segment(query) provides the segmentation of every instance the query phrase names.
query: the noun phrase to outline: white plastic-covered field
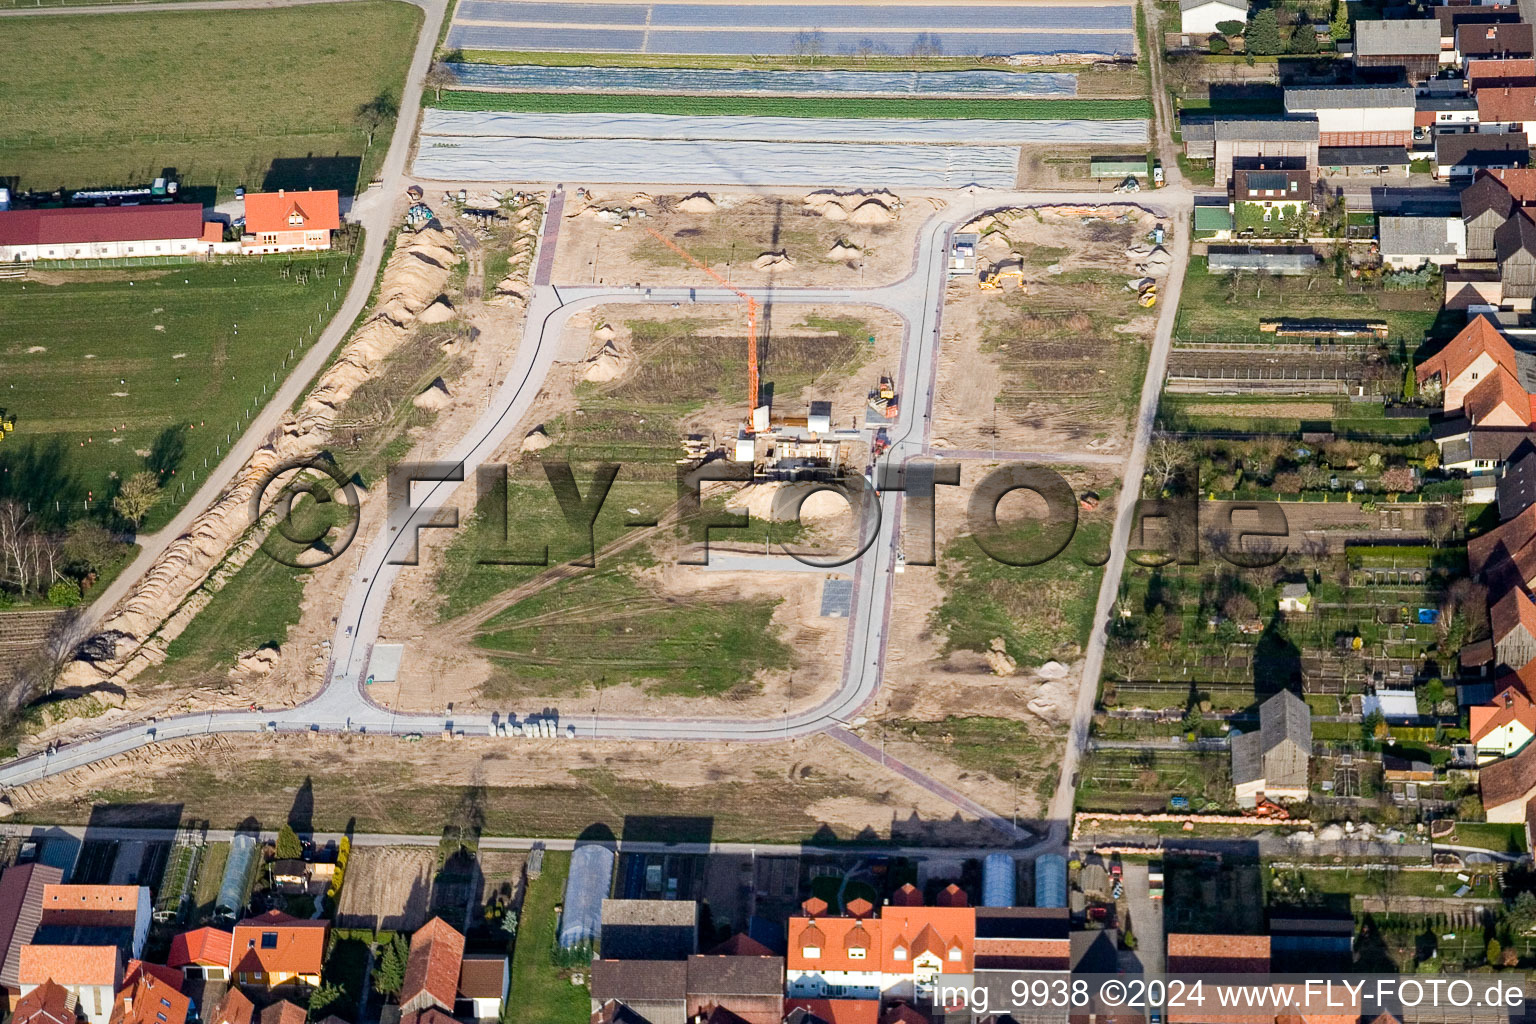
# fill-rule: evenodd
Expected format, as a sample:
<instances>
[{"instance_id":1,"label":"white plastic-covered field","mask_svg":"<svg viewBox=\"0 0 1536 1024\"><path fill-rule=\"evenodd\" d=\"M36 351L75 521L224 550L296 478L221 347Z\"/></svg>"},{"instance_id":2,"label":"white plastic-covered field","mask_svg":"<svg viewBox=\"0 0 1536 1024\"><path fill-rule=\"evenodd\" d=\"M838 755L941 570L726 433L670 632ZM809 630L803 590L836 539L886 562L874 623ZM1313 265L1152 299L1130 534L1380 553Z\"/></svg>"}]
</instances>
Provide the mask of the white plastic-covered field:
<instances>
[{"instance_id":1,"label":"white plastic-covered field","mask_svg":"<svg viewBox=\"0 0 1536 1024\"><path fill-rule=\"evenodd\" d=\"M534 2L530 0L460 0L446 42L450 48L513 51L558 51L659 54L984 56L1062 53L1129 56L1135 49L1132 9L1126 2L901 4L873 3L677 2L673 0L650 2Z\"/></svg>"},{"instance_id":2,"label":"white plastic-covered field","mask_svg":"<svg viewBox=\"0 0 1536 1024\"><path fill-rule=\"evenodd\" d=\"M1074 97L1077 90L1077 74L1068 72L1021 72L988 70L944 72L560 67L536 65L503 65L449 63L458 86L482 90L550 92L554 91L712 95L817 95L1011 98Z\"/></svg>"},{"instance_id":3,"label":"white plastic-covered field","mask_svg":"<svg viewBox=\"0 0 1536 1024\"><path fill-rule=\"evenodd\" d=\"M468 181L792 185L855 185L1012 188L1015 182L1022 143L1143 145L1148 138L1144 120L1020 120L844 119L712 116L698 117L644 114L544 114L426 110L413 171L420 177L443 181Z\"/></svg>"},{"instance_id":4,"label":"white plastic-covered field","mask_svg":"<svg viewBox=\"0 0 1536 1024\"><path fill-rule=\"evenodd\" d=\"M571 182L697 185L866 185L946 188L973 185L992 188L1013 188L1017 175L1019 148L1006 146L945 146L695 140L583 139L546 139L507 137L432 137L423 135L414 165L416 176L441 181Z\"/></svg>"}]
</instances>

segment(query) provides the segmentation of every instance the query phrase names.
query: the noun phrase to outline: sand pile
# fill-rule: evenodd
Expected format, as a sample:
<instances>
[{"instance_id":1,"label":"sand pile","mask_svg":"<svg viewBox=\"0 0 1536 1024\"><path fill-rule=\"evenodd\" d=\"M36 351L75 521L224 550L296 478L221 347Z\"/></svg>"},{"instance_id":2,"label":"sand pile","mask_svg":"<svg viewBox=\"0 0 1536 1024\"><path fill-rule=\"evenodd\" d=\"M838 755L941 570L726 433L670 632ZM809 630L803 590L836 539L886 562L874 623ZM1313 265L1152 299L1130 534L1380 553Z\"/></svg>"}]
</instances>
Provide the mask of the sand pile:
<instances>
[{"instance_id":1,"label":"sand pile","mask_svg":"<svg viewBox=\"0 0 1536 1024\"><path fill-rule=\"evenodd\" d=\"M588 361L583 375L585 380L596 383L604 383L614 380L623 375L628 365L628 361L611 341L607 341L597 355Z\"/></svg>"},{"instance_id":2,"label":"sand pile","mask_svg":"<svg viewBox=\"0 0 1536 1024\"><path fill-rule=\"evenodd\" d=\"M543 424L539 424L527 433L521 444L521 451L526 452L537 452L549 447L552 443Z\"/></svg>"},{"instance_id":3,"label":"sand pile","mask_svg":"<svg viewBox=\"0 0 1536 1024\"><path fill-rule=\"evenodd\" d=\"M425 389L412 399L413 405L417 408L429 411L439 411L451 404L451 395L442 377L438 377Z\"/></svg>"},{"instance_id":4,"label":"sand pile","mask_svg":"<svg viewBox=\"0 0 1536 1024\"><path fill-rule=\"evenodd\" d=\"M857 207L848 214L848 221L853 224L868 225L886 224L894 220L894 214L881 202L877 199L870 199Z\"/></svg>"},{"instance_id":5,"label":"sand pile","mask_svg":"<svg viewBox=\"0 0 1536 1024\"><path fill-rule=\"evenodd\" d=\"M610 324L604 323L594 331L594 336L598 341L609 342L613 340L616 336L616 331Z\"/></svg>"},{"instance_id":6,"label":"sand pile","mask_svg":"<svg viewBox=\"0 0 1536 1024\"><path fill-rule=\"evenodd\" d=\"M797 492L809 492L814 485L803 483L768 482L749 485L741 489L727 501L729 508L734 511L744 510L754 519L774 521L776 509L790 508ZM806 497L800 506L799 519L803 522L825 521L849 514L849 503L834 491L821 490Z\"/></svg>"},{"instance_id":7,"label":"sand pile","mask_svg":"<svg viewBox=\"0 0 1536 1024\"><path fill-rule=\"evenodd\" d=\"M845 240L841 240L826 252L826 258L836 260L848 260L862 256L862 250L859 246L851 244Z\"/></svg>"},{"instance_id":8,"label":"sand pile","mask_svg":"<svg viewBox=\"0 0 1536 1024\"><path fill-rule=\"evenodd\" d=\"M382 276L375 312L353 335L297 411L288 414L266 444L255 452L226 490L161 556L130 594L103 620L100 631L86 646L94 660L73 660L62 669L56 685L85 688L130 679L149 665L163 661L165 648L212 597L215 588L203 587L204 582L218 583L238 570L259 546L262 532L251 529L250 504L278 465L321 452L340 406L378 370L383 360L407 338L419 315L446 287L451 269L459 260L451 234L434 226L414 232L403 232Z\"/></svg>"},{"instance_id":9,"label":"sand pile","mask_svg":"<svg viewBox=\"0 0 1536 1024\"><path fill-rule=\"evenodd\" d=\"M681 212L691 214L711 214L717 211L718 206L712 198L706 193L700 192L691 195L685 198L678 204L677 209Z\"/></svg>"},{"instance_id":10,"label":"sand pile","mask_svg":"<svg viewBox=\"0 0 1536 1024\"><path fill-rule=\"evenodd\" d=\"M785 251L764 252L754 261L753 266L755 270L769 273L787 271L793 268L794 264Z\"/></svg>"},{"instance_id":11,"label":"sand pile","mask_svg":"<svg viewBox=\"0 0 1536 1024\"><path fill-rule=\"evenodd\" d=\"M279 648L271 646L265 646L242 656L237 659L235 667L228 673L232 677L243 674L262 675L270 674L277 666L281 652Z\"/></svg>"},{"instance_id":12,"label":"sand pile","mask_svg":"<svg viewBox=\"0 0 1536 1024\"><path fill-rule=\"evenodd\" d=\"M421 323L430 324L436 324L446 322L454 318L457 312L445 296L440 296L420 313L418 318Z\"/></svg>"}]
</instances>

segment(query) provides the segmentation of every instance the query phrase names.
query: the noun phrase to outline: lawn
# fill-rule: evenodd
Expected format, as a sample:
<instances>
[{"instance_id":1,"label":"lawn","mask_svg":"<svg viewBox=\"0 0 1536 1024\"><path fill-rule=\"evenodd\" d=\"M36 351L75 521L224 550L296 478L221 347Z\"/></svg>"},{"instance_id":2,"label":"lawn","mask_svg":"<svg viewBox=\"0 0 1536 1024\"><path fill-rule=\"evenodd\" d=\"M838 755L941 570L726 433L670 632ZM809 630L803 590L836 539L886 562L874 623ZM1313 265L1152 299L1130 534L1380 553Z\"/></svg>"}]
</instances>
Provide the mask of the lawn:
<instances>
[{"instance_id":1,"label":"lawn","mask_svg":"<svg viewBox=\"0 0 1536 1024\"><path fill-rule=\"evenodd\" d=\"M1448 841L1450 845L1474 847L1502 853L1526 853L1526 842L1524 826L1520 824L1507 824L1483 822L1456 822L1454 836Z\"/></svg>"},{"instance_id":2,"label":"lawn","mask_svg":"<svg viewBox=\"0 0 1536 1024\"><path fill-rule=\"evenodd\" d=\"M197 925L204 922L212 915L230 851L230 842L211 842L204 848L194 889L189 924Z\"/></svg>"},{"instance_id":3,"label":"lawn","mask_svg":"<svg viewBox=\"0 0 1536 1024\"><path fill-rule=\"evenodd\" d=\"M21 189L77 188L146 182L169 166L184 184L228 192L234 187L335 187L350 192L373 177L383 157L394 117L385 116L370 147L359 110L383 94L397 107L422 13L412 5L381 0L244 11L159 11L144 14L74 15L13 19L0 36L0 66L8 69L0 100L0 173ZM283 54L277 62L258 57L263 52Z\"/></svg>"},{"instance_id":4,"label":"lawn","mask_svg":"<svg viewBox=\"0 0 1536 1024\"><path fill-rule=\"evenodd\" d=\"M1150 101L1137 99L906 99L894 104L889 98L789 97L485 92L450 89L430 105L446 109L550 113L644 113L690 115L869 118L1057 119L1142 119L1152 117Z\"/></svg>"},{"instance_id":5,"label":"lawn","mask_svg":"<svg viewBox=\"0 0 1536 1024\"><path fill-rule=\"evenodd\" d=\"M642 557L603 565L547 586L488 622L476 643L492 656L499 672L487 686L487 696L512 696L529 691L565 694L621 683L640 684L655 693L717 696L748 685L756 671L790 667L791 652L769 628L777 601L770 599L681 598L657 592L636 579L633 573L652 560Z\"/></svg>"},{"instance_id":6,"label":"lawn","mask_svg":"<svg viewBox=\"0 0 1536 1024\"><path fill-rule=\"evenodd\" d=\"M10 381L0 400L17 425L0 458L6 476L0 492L42 505L59 502L66 513L83 514L88 500L95 510L114 493L114 481L150 467L161 474L163 496L143 526L152 531L168 520L218 460L314 336L310 333L349 285L349 255L339 252L321 259L248 261L135 270L41 272L42 280L0 282L0 320L7 328L0 346L0 380Z\"/></svg>"},{"instance_id":7,"label":"lawn","mask_svg":"<svg viewBox=\"0 0 1536 1024\"><path fill-rule=\"evenodd\" d=\"M1303 396L1225 395L1217 398L1195 395L1165 393L1160 400L1158 413L1160 422L1168 429L1193 432L1213 432L1236 431L1278 434L1314 429L1315 417L1297 415L1309 406L1322 405L1331 407L1326 419L1335 433L1352 438L1415 440L1426 435L1430 425L1427 417L1386 417L1383 405L1337 400L1330 396Z\"/></svg>"},{"instance_id":8,"label":"lawn","mask_svg":"<svg viewBox=\"0 0 1536 1024\"><path fill-rule=\"evenodd\" d=\"M1204 336L1220 336L1223 340L1275 344L1275 336L1259 331L1259 320L1280 312L1291 318L1322 318L1378 320L1389 324L1389 346L1402 339L1411 353L1434 324L1442 300L1438 292L1427 290L1388 290L1378 286L1365 286L1346 277L1342 283L1326 267L1313 274L1290 277L1251 274L1210 274L1202 257L1193 257L1190 262L1181 294L1174 335L1182 341L1202 341Z\"/></svg>"},{"instance_id":9,"label":"lawn","mask_svg":"<svg viewBox=\"0 0 1536 1024\"><path fill-rule=\"evenodd\" d=\"M590 1017L590 1002L587 987L571 984L570 971L555 966L553 955L556 945L556 933L571 857L568 851L545 850L541 875L528 881L521 908L518 934L512 960L509 1003L518 1007L518 1019L551 1024L582 1024Z\"/></svg>"}]
</instances>

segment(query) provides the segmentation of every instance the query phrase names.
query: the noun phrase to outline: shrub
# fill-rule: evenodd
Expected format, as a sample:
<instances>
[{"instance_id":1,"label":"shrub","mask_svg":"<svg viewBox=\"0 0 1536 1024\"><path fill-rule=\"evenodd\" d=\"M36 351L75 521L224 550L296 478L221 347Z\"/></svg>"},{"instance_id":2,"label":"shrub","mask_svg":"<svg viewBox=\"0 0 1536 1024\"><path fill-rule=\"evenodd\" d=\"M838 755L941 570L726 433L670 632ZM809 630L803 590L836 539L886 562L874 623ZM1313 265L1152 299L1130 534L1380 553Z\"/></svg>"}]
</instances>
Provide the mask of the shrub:
<instances>
[{"instance_id":1,"label":"shrub","mask_svg":"<svg viewBox=\"0 0 1536 1024\"><path fill-rule=\"evenodd\" d=\"M72 607L78 605L82 598L81 591L78 583L72 580L65 580L54 583L48 590L47 599L50 604L61 607Z\"/></svg>"},{"instance_id":2,"label":"shrub","mask_svg":"<svg viewBox=\"0 0 1536 1024\"><path fill-rule=\"evenodd\" d=\"M1213 54L1223 54L1229 51L1230 47L1226 39L1219 35L1213 35L1208 38L1207 44L1209 52Z\"/></svg>"},{"instance_id":3,"label":"shrub","mask_svg":"<svg viewBox=\"0 0 1536 1024\"><path fill-rule=\"evenodd\" d=\"M1244 22L1236 20L1226 20L1218 22L1216 28L1220 34L1227 37L1236 36L1240 36L1246 31L1246 26Z\"/></svg>"}]
</instances>

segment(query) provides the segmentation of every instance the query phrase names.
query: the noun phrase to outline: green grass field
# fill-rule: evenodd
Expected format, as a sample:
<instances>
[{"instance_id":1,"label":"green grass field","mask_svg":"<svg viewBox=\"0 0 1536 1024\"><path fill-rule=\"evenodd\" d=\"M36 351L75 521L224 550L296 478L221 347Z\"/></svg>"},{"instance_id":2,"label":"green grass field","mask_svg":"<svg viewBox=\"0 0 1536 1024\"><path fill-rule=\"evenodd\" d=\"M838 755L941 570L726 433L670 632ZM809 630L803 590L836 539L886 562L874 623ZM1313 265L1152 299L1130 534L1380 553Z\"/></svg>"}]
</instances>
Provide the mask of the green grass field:
<instances>
[{"instance_id":1,"label":"green grass field","mask_svg":"<svg viewBox=\"0 0 1536 1024\"><path fill-rule=\"evenodd\" d=\"M0 491L40 503L69 503L77 516L84 500L104 501L114 490L113 474L123 478L152 464L176 469L162 475L162 498L143 526L151 531L170 518L227 448L226 435L244 428L249 410L283 378L312 335L348 286L347 255L340 252L322 259L249 261L168 268L67 272L44 276L62 283L0 281L0 323L7 325L0 346L0 406L15 417L16 429L0 456L7 478ZM25 473L28 463L46 470Z\"/></svg>"},{"instance_id":2,"label":"green grass field","mask_svg":"<svg viewBox=\"0 0 1536 1024\"><path fill-rule=\"evenodd\" d=\"M1225 340L1275 344L1275 336L1259 331L1259 320L1280 312L1291 318L1325 318L1381 320L1389 325L1391 346L1401 339L1411 353L1435 323L1442 297L1433 290L1386 290L1379 287L1365 287L1346 278L1341 282L1326 265L1313 274L1285 277L1252 274L1211 274L1203 257L1193 257L1184 279L1174 336L1185 341L1207 340L1207 336L1219 336Z\"/></svg>"},{"instance_id":3,"label":"green grass field","mask_svg":"<svg viewBox=\"0 0 1536 1024\"><path fill-rule=\"evenodd\" d=\"M1037 100L905 99L895 104L884 98L714 96L621 94L520 93L449 90L430 105L445 109L548 113L644 113L690 115L869 118L1030 119L1130 119L1151 117L1151 102L1140 99L1041 99Z\"/></svg>"},{"instance_id":4,"label":"green grass field","mask_svg":"<svg viewBox=\"0 0 1536 1024\"><path fill-rule=\"evenodd\" d=\"M158 11L144 14L66 15L11 20L0 35L0 67L8 68L0 95L0 174L22 189L75 188L145 182L170 167L189 188L217 188L226 195L233 187L353 187L370 180L383 156L394 118L384 119L370 148L357 111L382 93L399 100L409 57L423 15L412 5L384 0L247 11Z\"/></svg>"}]
</instances>

